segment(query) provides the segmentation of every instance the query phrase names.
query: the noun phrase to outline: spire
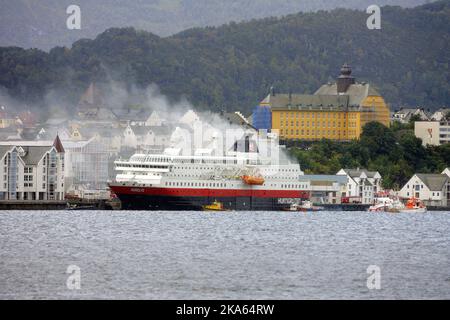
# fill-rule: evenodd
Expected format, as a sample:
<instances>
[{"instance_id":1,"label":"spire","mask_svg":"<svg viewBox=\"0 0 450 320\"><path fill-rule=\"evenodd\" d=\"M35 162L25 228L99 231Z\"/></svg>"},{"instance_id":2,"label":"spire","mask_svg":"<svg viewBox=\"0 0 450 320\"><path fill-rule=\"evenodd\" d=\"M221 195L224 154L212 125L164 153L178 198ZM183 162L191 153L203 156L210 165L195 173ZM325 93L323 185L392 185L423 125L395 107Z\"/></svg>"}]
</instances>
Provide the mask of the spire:
<instances>
[{"instance_id":1,"label":"spire","mask_svg":"<svg viewBox=\"0 0 450 320\"><path fill-rule=\"evenodd\" d=\"M350 85L355 84L355 78L351 76L352 70L350 65L346 63L341 67L340 74L340 75L337 80L337 92L340 93L345 93Z\"/></svg>"},{"instance_id":2,"label":"spire","mask_svg":"<svg viewBox=\"0 0 450 320\"><path fill-rule=\"evenodd\" d=\"M58 134L57 135L53 143L53 145L56 149L58 153L65 153L65 151L61 141Z\"/></svg>"}]
</instances>

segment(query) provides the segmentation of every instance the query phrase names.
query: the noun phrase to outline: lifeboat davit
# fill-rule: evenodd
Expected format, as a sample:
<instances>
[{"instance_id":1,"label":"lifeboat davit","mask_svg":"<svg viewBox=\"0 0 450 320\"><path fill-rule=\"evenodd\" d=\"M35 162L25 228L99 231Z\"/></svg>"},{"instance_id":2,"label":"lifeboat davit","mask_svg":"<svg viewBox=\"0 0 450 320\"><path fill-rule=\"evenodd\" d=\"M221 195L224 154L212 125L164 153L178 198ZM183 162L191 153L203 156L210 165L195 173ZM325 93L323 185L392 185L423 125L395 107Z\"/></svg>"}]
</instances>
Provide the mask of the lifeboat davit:
<instances>
[{"instance_id":1,"label":"lifeboat davit","mask_svg":"<svg viewBox=\"0 0 450 320\"><path fill-rule=\"evenodd\" d=\"M246 175L242 176L242 179L246 184L251 185L263 185L265 181L263 177L257 176L251 176Z\"/></svg>"}]
</instances>

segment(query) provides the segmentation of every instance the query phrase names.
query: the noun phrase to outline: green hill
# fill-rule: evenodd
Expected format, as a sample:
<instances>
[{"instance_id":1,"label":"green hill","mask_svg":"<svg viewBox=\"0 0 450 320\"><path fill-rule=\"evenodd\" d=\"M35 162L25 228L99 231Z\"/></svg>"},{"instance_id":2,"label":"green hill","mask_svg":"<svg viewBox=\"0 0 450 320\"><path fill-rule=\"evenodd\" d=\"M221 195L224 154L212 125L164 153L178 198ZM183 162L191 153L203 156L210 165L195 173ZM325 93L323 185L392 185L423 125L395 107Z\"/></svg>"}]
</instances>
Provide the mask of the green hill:
<instances>
[{"instance_id":1,"label":"green hill","mask_svg":"<svg viewBox=\"0 0 450 320\"><path fill-rule=\"evenodd\" d=\"M295 14L280 18L268 18L242 23L232 23L219 27L195 28L164 38L131 28L109 29L92 40L79 40L70 48L56 47L48 53L36 49L26 50L15 47L0 48L0 85L6 87L11 95L36 104L52 89L57 91L67 104L75 103L92 80L100 83L112 80L123 82L129 87L145 87L153 83L159 85L163 93L175 100L184 95L199 108L217 109L221 108L238 109L248 112L266 95L270 86L274 85L278 91L312 92L322 84L334 78L343 62L349 62L353 66L354 74L360 81L369 81L375 85L391 105L421 105L432 108L450 105L449 67L450 57L450 1L441 1L409 9L397 7L382 7L382 30L368 30L366 26L367 13L360 11L344 9Z\"/></svg>"},{"instance_id":2,"label":"green hill","mask_svg":"<svg viewBox=\"0 0 450 320\"><path fill-rule=\"evenodd\" d=\"M161 36L168 36L192 27L216 26L233 21L240 21L296 13L301 11L306 12L320 10L328 10L341 7L363 10L374 2L370 0L217 0L141 0L137 1L115 0L45 0L0 0L0 46L18 46L26 48L34 47L47 50L55 46L67 46L82 38L92 38L110 27L131 27L148 31ZM66 8L72 4L77 4L81 9L81 30L74 31L66 29ZM377 4L381 6L385 4L407 6L413 6L429 2L431 0L378 0Z\"/></svg>"}]
</instances>

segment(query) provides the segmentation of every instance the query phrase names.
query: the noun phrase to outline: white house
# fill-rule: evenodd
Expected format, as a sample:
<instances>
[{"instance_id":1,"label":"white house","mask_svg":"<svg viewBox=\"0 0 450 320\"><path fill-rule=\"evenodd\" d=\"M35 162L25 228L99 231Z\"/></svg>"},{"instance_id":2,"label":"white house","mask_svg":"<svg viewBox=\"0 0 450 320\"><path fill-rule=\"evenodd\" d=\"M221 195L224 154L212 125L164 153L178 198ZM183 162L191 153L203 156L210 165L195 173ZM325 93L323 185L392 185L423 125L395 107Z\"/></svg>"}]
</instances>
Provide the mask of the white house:
<instances>
[{"instance_id":1,"label":"white house","mask_svg":"<svg viewBox=\"0 0 450 320\"><path fill-rule=\"evenodd\" d=\"M64 177L65 151L58 136L55 140L52 144L37 142L18 141L12 142L0 142L0 200L64 200Z\"/></svg>"},{"instance_id":2,"label":"white house","mask_svg":"<svg viewBox=\"0 0 450 320\"><path fill-rule=\"evenodd\" d=\"M164 121L160 116L158 112L157 111L153 111L148 119L146 120L145 125L145 126L149 127L158 126L162 126Z\"/></svg>"},{"instance_id":3,"label":"white house","mask_svg":"<svg viewBox=\"0 0 450 320\"><path fill-rule=\"evenodd\" d=\"M441 173L447 175L450 179L450 168L447 168Z\"/></svg>"},{"instance_id":4,"label":"white house","mask_svg":"<svg viewBox=\"0 0 450 320\"><path fill-rule=\"evenodd\" d=\"M448 115L446 114L450 114L450 108L442 108L438 110L431 116L431 120L434 121L440 121L445 120L444 118Z\"/></svg>"},{"instance_id":5,"label":"white house","mask_svg":"<svg viewBox=\"0 0 450 320\"><path fill-rule=\"evenodd\" d=\"M123 141L122 145L131 148L137 149L138 148L150 152L162 152L164 148L170 146L171 128L166 125L156 126L140 126L132 127L128 125L125 129L123 133Z\"/></svg>"},{"instance_id":6,"label":"white house","mask_svg":"<svg viewBox=\"0 0 450 320\"><path fill-rule=\"evenodd\" d=\"M179 120L179 123L185 124L191 127L192 128L194 128L195 124L200 121L200 119L198 115L192 110L188 110Z\"/></svg>"},{"instance_id":7,"label":"white house","mask_svg":"<svg viewBox=\"0 0 450 320\"><path fill-rule=\"evenodd\" d=\"M413 176L404 186L399 193L399 197L406 198L414 197L423 201L426 205L435 206L448 206L448 195L450 192L449 182L450 178L447 174L422 174L418 173Z\"/></svg>"},{"instance_id":8,"label":"white house","mask_svg":"<svg viewBox=\"0 0 450 320\"><path fill-rule=\"evenodd\" d=\"M408 123L410 120L412 116L416 115L420 117L420 121L421 120L425 121L430 119L427 113L421 108L412 109L408 108L401 108L400 110L396 111L393 115L393 116L392 120L401 122L402 123Z\"/></svg>"},{"instance_id":9,"label":"white house","mask_svg":"<svg viewBox=\"0 0 450 320\"><path fill-rule=\"evenodd\" d=\"M379 172L369 171L362 169L342 169L336 174L339 175L347 176L348 180L346 192L345 196L347 197L359 199L363 204L372 204L374 201L375 195L382 190L381 183L382 178Z\"/></svg>"},{"instance_id":10,"label":"white house","mask_svg":"<svg viewBox=\"0 0 450 320\"><path fill-rule=\"evenodd\" d=\"M343 196L345 197L346 195L348 181L348 177L344 175L302 175L298 177L301 183L300 188L309 192L310 194L310 200L315 203L340 204Z\"/></svg>"}]
</instances>

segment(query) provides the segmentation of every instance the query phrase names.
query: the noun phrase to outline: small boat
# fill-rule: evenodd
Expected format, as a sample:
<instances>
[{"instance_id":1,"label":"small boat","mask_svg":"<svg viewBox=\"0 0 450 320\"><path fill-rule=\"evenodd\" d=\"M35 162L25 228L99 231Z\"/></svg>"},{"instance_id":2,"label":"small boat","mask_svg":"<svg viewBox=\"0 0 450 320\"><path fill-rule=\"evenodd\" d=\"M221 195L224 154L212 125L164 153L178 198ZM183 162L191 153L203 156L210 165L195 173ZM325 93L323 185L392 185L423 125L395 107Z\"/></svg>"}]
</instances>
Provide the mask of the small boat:
<instances>
[{"instance_id":1,"label":"small boat","mask_svg":"<svg viewBox=\"0 0 450 320\"><path fill-rule=\"evenodd\" d=\"M296 203L291 204L290 207L286 208L285 211L291 211L310 212L315 212L324 210L324 207L314 206L311 201L307 200L305 201L303 201L301 205Z\"/></svg>"},{"instance_id":2,"label":"small boat","mask_svg":"<svg viewBox=\"0 0 450 320\"><path fill-rule=\"evenodd\" d=\"M204 211L226 211L228 210L224 208L223 203L220 202L216 200L211 204L209 205L204 205L203 208Z\"/></svg>"},{"instance_id":3,"label":"small boat","mask_svg":"<svg viewBox=\"0 0 450 320\"><path fill-rule=\"evenodd\" d=\"M386 212L397 213L401 210L405 208L404 204L397 199L394 199L385 197L383 198L377 198L375 204L371 206L368 210L370 212Z\"/></svg>"},{"instance_id":4,"label":"small boat","mask_svg":"<svg viewBox=\"0 0 450 320\"><path fill-rule=\"evenodd\" d=\"M259 176L253 176L246 175L242 176L242 180L247 184L250 185L263 185L265 181L263 177Z\"/></svg>"},{"instance_id":5,"label":"small boat","mask_svg":"<svg viewBox=\"0 0 450 320\"><path fill-rule=\"evenodd\" d=\"M427 211L427 209L424 203L419 199L413 197L408 200L405 206L405 208L399 210L398 212L403 213L426 213Z\"/></svg>"},{"instance_id":6,"label":"small boat","mask_svg":"<svg viewBox=\"0 0 450 320\"><path fill-rule=\"evenodd\" d=\"M300 211L307 211L305 212L314 211L320 211L324 210L324 207L316 206L314 206L312 202L308 200L304 201L300 207Z\"/></svg>"}]
</instances>

